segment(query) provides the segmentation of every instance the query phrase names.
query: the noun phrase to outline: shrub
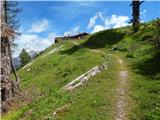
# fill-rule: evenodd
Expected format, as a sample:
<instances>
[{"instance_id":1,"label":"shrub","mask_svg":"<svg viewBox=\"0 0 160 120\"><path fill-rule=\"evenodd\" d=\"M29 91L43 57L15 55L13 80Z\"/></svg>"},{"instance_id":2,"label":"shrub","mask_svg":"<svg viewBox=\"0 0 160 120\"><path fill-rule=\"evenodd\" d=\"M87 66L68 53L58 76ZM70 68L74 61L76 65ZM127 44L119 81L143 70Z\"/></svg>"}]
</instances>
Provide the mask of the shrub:
<instances>
[{"instance_id":1,"label":"shrub","mask_svg":"<svg viewBox=\"0 0 160 120\"><path fill-rule=\"evenodd\" d=\"M156 48L160 49L160 18L158 19L157 17L157 19L153 24L153 28L155 35L154 33L153 40L154 44L156 47Z\"/></svg>"},{"instance_id":2,"label":"shrub","mask_svg":"<svg viewBox=\"0 0 160 120\"><path fill-rule=\"evenodd\" d=\"M133 53L129 53L125 56L128 58L134 58L134 57Z\"/></svg>"}]
</instances>

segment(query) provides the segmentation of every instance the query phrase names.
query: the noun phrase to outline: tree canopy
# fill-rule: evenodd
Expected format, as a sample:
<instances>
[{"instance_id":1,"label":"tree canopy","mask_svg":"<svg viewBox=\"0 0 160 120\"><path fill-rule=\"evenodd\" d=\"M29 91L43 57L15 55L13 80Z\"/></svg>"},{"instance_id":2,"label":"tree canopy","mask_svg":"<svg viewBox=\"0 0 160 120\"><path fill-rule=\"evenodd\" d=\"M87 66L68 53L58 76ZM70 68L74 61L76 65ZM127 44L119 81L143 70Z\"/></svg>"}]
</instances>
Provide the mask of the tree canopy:
<instances>
[{"instance_id":1,"label":"tree canopy","mask_svg":"<svg viewBox=\"0 0 160 120\"><path fill-rule=\"evenodd\" d=\"M23 48L21 52L19 58L20 56L21 66L22 66L26 65L31 59L30 55L29 55L25 49Z\"/></svg>"}]
</instances>

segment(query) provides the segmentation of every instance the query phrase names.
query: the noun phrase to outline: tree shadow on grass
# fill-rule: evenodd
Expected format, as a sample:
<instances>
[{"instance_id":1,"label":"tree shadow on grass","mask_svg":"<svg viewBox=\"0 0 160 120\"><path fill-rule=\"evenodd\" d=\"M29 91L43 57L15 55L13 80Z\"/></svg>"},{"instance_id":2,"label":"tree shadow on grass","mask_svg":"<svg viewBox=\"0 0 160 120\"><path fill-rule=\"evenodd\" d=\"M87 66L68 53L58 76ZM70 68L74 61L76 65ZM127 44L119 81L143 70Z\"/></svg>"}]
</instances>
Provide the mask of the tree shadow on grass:
<instances>
[{"instance_id":1,"label":"tree shadow on grass","mask_svg":"<svg viewBox=\"0 0 160 120\"><path fill-rule=\"evenodd\" d=\"M138 63L135 67L136 70L138 70L137 73L144 75L152 79L155 79L160 80L160 52L157 52L153 57L143 62Z\"/></svg>"},{"instance_id":2,"label":"tree shadow on grass","mask_svg":"<svg viewBox=\"0 0 160 120\"><path fill-rule=\"evenodd\" d=\"M118 32L115 31L117 30L109 30L107 31L103 31L93 35L87 40L89 41L87 41L82 45L88 48L93 49L103 48L107 45L113 45L121 41L123 38L125 34Z\"/></svg>"},{"instance_id":3,"label":"tree shadow on grass","mask_svg":"<svg viewBox=\"0 0 160 120\"><path fill-rule=\"evenodd\" d=\"M63 54L68 54L70 55L79 50L83 48L96 49L100 48L104 48L106 45L110 46L115 44L122 40L125 34L118 32L115 31L117 30L109 30L105 31L102 31L94 34L89 37L87 41L79 46L75 45L71 48L67 50L60 52Z\"/></svg>"},{"instance_id":4,"label":"tree shadow on grass","mask_svg":"<svg viewBox=\"0 0 160 120\"><path fill-rule=\"evenodd\" d=\"M66 50L64 50L59 53L64 54L66 54L71 55L75 52L83 48L77 45L75 45L71 48Z\"/></svg>"}]
</instances>

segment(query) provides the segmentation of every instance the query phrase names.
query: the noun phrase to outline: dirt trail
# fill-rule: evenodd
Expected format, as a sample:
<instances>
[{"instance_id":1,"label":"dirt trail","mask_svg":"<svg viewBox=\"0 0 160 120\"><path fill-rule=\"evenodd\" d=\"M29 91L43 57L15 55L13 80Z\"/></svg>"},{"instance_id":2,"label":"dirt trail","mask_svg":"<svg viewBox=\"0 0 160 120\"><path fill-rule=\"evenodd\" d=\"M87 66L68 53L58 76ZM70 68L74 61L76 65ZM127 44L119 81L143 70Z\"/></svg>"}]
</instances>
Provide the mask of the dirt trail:
<instances>
[{"instance_id":1,"label":"dirt trail","mask_svg":"<svg viewBox=\"0 0 160 120\"><path fill-rule=\"evenodd\" d=\"M116 105L115 103L116 111L115 120L128 120L127 117L126 113L127 101L127 97L126 99L127 95L127 84L128 74L127 70L126 70L122 59L118 59L118 60L120 67L119 78L117 87L116 92L117 95L116 98L117 96L116 101Z\"/></svg>"},{"instance_id":2,"label":"dirt trail","mask_svg":"<svg viewBox=\"0 0 160 120\"><path fill-rule=\"evenodd\" d=\"M125 64L123 60L118 56L115 57L119 60L118 61L120 70L119 71L119 78L117 83L116 94L115 110L115 113L114 120L128 120L127 115L128 111L127 113L127 99L128 95L127 97L128 88L127 90L128 86L127 84L128 78L128 72L125 66ZM105 55L106 54L101 51L96 49L89 49L89 51L93 51L92 52ZM84 46L80 46L77 42L73 41L72 42L72 43L82 48ZM73 81L70 83L68 85L72 84L71 85L73 84L71 83L73 82L74 84L76 80L77 81L77 79L74 81ZM78 80L80 80L80 82L83 77L79 79ZM85 74L84 76L86 76ZM78 84L79 86L79 83Z\"/></svg>"}]
</instances>

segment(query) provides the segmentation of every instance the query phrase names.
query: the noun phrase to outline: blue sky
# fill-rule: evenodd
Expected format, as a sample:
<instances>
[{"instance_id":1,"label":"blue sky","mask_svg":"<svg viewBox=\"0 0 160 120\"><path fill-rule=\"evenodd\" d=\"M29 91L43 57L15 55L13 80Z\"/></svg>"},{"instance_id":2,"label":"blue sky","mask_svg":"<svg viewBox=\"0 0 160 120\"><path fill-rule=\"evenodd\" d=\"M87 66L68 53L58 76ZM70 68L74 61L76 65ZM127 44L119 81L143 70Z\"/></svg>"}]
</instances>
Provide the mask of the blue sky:
<instances>
[{"instance_id":1,"label":"blue sky","mask_svg":"<svg viewBox=\"0 0 160 120\"><path fill-rule=\"evenodd\" d=\"M18 55L22 48L26 48L28 51L32 50L36 51L40 51L44 49L54 43L54 39L56 36L60 36L76 34L80 32L86 32L93 33L102 30L106 29L115 28L128 25L128 21L132 18L131 14L132 10L129 6L131 2L129 1L103 1L99 2L95 1L90 2L82 1L74 1L70 2L66 1L28 1L19 1L19 7L23 9L23 10L18 16L21 26L20 28L21 34L15 41L18 46L15 51L14 56ZM160 16L160 2L156 1L145 1L141 6L141 21L146 22L154 19Z\"/></svg>"}]
</instances>

